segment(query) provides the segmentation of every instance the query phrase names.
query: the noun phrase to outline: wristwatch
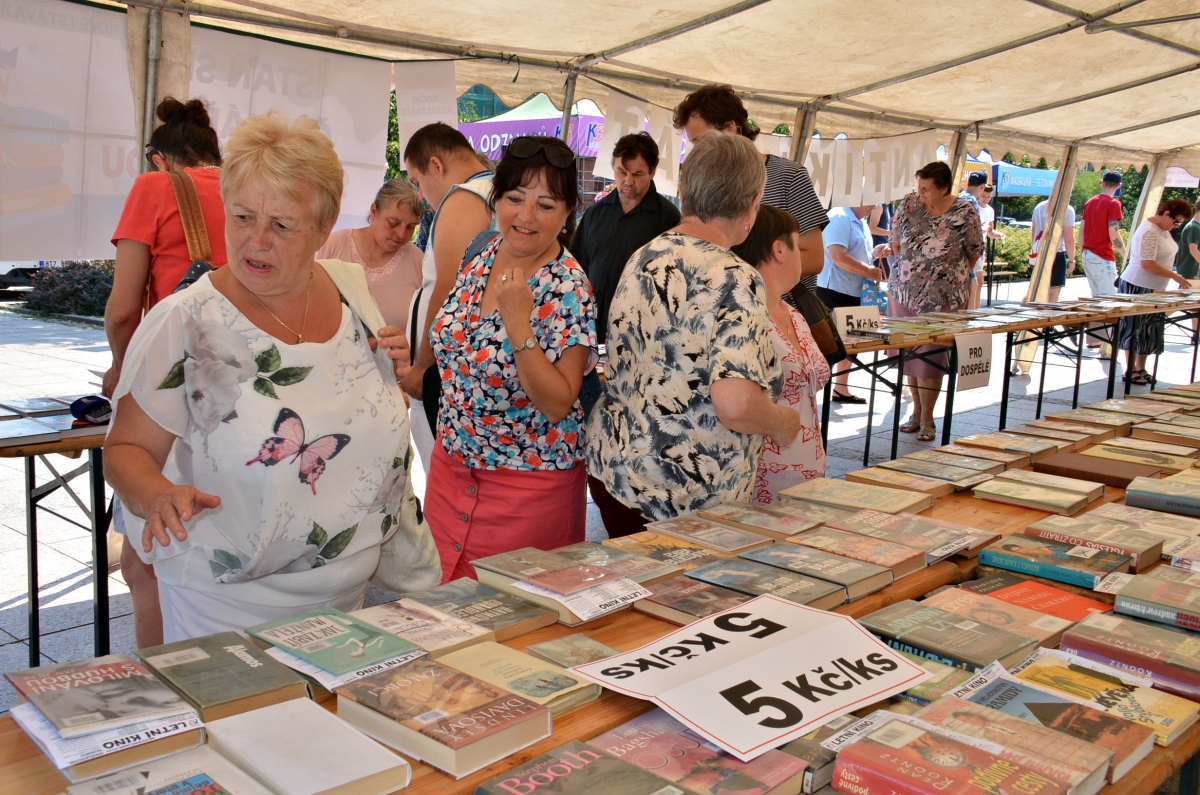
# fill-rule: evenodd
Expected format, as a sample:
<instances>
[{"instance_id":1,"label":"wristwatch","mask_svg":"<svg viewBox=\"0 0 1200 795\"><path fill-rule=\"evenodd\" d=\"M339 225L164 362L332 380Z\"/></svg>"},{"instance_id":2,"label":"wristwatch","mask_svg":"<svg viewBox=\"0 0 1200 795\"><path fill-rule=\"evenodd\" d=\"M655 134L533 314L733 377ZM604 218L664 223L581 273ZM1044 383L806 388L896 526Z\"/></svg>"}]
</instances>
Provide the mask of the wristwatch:
<instances>
[{"instance_id":1,"label":"wristwatch","mask_svg":"<svg viewBox=\"0 0 1200 795\"><path fill-rule=\"evenodd\" d=\"M530 350L538 347L538 339L534 336L532 336L523 343L513 348L514 353L524 350Z\"/></svg>"}]
</instances>

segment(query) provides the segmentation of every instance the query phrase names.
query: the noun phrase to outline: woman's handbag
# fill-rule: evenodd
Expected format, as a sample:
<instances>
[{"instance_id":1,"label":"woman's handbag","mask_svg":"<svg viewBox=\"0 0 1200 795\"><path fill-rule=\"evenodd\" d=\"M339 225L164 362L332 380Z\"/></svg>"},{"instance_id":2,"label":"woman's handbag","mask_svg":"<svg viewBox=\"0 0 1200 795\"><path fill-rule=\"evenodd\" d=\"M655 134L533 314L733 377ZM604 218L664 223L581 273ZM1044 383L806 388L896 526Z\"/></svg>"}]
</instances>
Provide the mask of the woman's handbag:
<instances>
[{"instance_id":1,"label":"woman's handbag","mask_svg":"<svg viewBox=\"0 0 1200 795\"><path fill-rule=\"evenodd\" d=\"M846 359L847 353L843 342L838 332L828 308L800 282L790 293L792 301L805 320L815 341L828 364L833 365Z\"/></svg>"},{"instance_id":2,"label":"woman's handbag","mask_svg":"<svg viewBox=\"0 0 1200 795\"><path fill-rule=\"evenodd\" d=\"M172 186L179 210L189 254L192 264L172 292L177 293L194 283L202 276L213 269L211 247L197 189L190 175L182 171L167 171Z\"/></svg>"},{"instance_id":3,"label":"woman's handbag","mask_svg":"<svg viewBox=\"0 0 1200 795\"><path fill-rule=\"evenodd\" d=\"M887 294L874 282L868 279L864 279L860 296L860 306L878 306L881 316L886 315L887 299Z\"/></svg>"}]
</instances>

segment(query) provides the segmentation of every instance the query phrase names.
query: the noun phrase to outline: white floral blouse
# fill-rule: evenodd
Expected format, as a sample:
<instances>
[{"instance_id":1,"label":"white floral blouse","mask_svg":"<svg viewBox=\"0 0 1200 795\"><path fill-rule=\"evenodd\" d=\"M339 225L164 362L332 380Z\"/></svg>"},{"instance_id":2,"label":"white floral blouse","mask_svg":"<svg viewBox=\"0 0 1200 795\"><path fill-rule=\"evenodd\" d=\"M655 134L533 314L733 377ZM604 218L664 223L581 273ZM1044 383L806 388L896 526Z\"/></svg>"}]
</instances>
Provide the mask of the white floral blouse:
<instances>
[{"instance_id":1,"label":"white floral blouse","mask_svg":"<svg viewBox=\"0 0 1200 795\"><path fill-rule=\"evenodd\" d=\"M782 388L781 371L771 339L764 285L754 268L726 249L692 236L667 232L635 252L620 279L608 316L606 384L589 418L586 436L588 474L602 481L613 497L653 520L667 519L724 500L750 501L764 436L736 433L720 423L711 398L711 385L721 378L743 378L763 387L774 401Z\"/></svg>"},{"instance_id":2,"label":"white floral blouse","mask_svg":"<svg viewBox=\"0 0 1200 795\"><path fill-rule=\"evenodd\" d=\"M377 568L381 543L399 526L402 512L421 517L408 480L409 440L407 416L384 379L368 346L368 330L344 302L338 332L328 342L286 345L260 330L212 286L207 275L187 290L162 300L142 321L131 343L113 403L130 393L150 418L177 438L163 473L170 480L221 497L220 508L201 512L187 524L188 540L142 553L164 583L248 604L281 607L310 604L363 585ZM127 515L130 537L141 538L143 521Z\"/></svg>"}]
</instances>

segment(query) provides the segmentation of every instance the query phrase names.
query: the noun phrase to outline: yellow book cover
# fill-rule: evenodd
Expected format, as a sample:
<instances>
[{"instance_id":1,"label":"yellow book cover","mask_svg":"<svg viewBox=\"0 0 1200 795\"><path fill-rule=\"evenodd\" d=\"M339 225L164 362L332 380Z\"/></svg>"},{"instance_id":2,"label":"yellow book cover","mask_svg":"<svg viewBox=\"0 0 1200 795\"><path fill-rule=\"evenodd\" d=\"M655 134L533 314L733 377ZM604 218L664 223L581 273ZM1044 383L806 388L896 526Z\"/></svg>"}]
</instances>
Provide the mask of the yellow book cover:
<instances>
[{"instance_id":1,"label":"yellow book cover","mask_svg":"<svg viewBox=\"0 0 1200 795\"><path fill-rule=\"evenodd\" d=\"M1094 445L1082 451L1082 454L1098 458L1128 462L1158 467L1166 471L1178 471L1192 467L1196 464L1196 459L1188 457L1112 445L1109 441L1101 444Z\"/></svg>"}]
</instances>

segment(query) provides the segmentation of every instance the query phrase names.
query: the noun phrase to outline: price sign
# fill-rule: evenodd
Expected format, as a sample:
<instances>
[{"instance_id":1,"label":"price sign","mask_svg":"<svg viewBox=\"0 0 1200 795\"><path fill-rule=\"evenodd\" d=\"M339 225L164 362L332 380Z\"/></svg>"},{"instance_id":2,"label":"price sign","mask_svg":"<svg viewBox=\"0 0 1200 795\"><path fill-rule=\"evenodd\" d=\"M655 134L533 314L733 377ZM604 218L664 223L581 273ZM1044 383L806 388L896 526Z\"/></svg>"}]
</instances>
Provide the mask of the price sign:
<instances>
[{"instance_id":1,"label":"price sign","mask_svg":"<svg viewBox=\"0 0 1200 795\"><path fill-rule=\"evenodd\" d=\"M958 366L956 393L988 386L992 365L992 335L986 331L981 333L957 335L955 339Z\"/></svg>"},{"instance_id":2,"label":"price sign","mask_svg":"<svg viewBox=\"0 0 1200 795\"><path fill-rule=\"evenodd\" d=\"M832 312L839 334L844 337L848 334L854 334L878 329L880 325L879 306L862 306L860 307L844 307L834 308Z\"/></svg>"},{"instance_id":3,"label":"price sign","mask_svg":"<svg viewBox=\"0 0 1200 795\"><path fill-rule=\"evenodd\" d=\"M930 678L932 674L881 643L851 618L799 605L768 594L691 624L638 649L570 670L611 690L656 703L685 724L743 761L751 760L842 715L902 691Z\"/></svg>"}]
</instances>

